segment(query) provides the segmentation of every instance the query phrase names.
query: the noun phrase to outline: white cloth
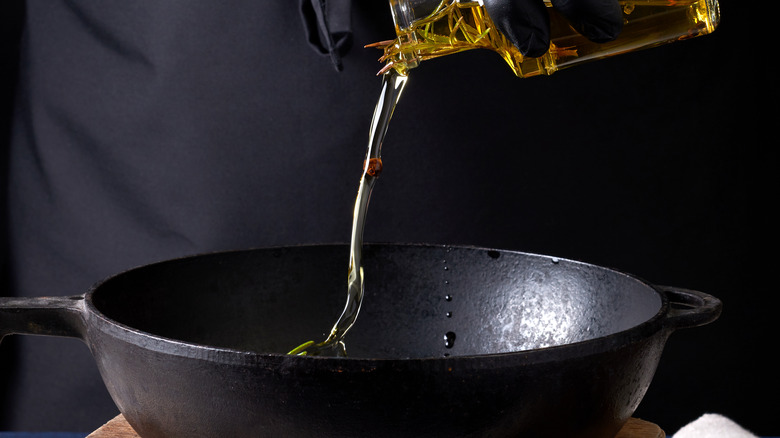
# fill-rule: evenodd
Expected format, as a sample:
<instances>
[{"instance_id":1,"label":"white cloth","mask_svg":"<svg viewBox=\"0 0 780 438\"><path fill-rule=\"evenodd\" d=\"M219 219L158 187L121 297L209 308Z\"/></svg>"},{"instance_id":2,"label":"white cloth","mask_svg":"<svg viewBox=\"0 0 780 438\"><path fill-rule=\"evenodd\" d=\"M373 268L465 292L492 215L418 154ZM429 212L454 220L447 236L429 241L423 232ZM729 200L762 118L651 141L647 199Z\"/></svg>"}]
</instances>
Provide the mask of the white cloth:
<instances>
[{"instance_id":1,"label":"white cloth","mask_svg":"<svg viewBox=\"0 0 780 438\"><path fill-rule=\"evenodd\" d=\"M708 413L701 416L701 417L681 428L672 438L758 438L758 437L740 426L733 421L721 415Z\"/></svg>"}]
</instances>

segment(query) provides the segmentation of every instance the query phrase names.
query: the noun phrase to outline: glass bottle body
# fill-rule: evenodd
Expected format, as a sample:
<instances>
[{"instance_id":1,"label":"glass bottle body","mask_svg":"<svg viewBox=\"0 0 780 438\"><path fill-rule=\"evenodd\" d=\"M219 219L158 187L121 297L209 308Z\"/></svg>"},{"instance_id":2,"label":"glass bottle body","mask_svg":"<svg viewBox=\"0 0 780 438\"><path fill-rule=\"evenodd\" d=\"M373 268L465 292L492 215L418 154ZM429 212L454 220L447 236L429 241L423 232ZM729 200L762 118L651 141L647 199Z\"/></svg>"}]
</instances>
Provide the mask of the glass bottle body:
<instances>
[{"instance_id":1,"label":"glass bottle body","mask_svg":"<svg viewBox=\"0 0 780 438\"><path fill-rule=\"evenodd\" d=\"M621 1L624 23L620 36L614 41L606 43L594 43L577 33L559 13L547 2L551 28L551 42L549 51L539 58L524 57L496 28L480 0L389 0L396 28L397 39L380 44L385 52L382 60L402 74L425 60L478 48L493 50L503 58L518 77L545 75L585 62L711 33L719 24L719 6L717 0L641 0Z\"/></svg>"}]
</instances>

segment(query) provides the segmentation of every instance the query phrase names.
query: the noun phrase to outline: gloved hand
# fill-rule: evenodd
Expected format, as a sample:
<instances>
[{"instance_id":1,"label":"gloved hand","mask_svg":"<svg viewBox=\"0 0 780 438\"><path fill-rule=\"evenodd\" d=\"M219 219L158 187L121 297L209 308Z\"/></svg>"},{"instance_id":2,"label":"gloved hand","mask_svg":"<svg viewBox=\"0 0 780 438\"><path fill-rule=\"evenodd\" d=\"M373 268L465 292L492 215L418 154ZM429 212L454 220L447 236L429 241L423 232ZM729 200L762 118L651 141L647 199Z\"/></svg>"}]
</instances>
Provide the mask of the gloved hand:
<instances>
[{"instance_id":1,"label":"gloved hand","mask_svg":"<svg viewBox=\"0 0 780 438\"><path fill-rule=\"evenodd\" d=\"M536 57L543 55L549 49L550 39L550 29L549 16L542 0L483 0L487 12L497 27L525 56ZM617 0L552 0L553 7L565 17L579 33L594 42L601 43L614 40L622 30L623 20L621 7Z\"/></svg>"}]
</instances>

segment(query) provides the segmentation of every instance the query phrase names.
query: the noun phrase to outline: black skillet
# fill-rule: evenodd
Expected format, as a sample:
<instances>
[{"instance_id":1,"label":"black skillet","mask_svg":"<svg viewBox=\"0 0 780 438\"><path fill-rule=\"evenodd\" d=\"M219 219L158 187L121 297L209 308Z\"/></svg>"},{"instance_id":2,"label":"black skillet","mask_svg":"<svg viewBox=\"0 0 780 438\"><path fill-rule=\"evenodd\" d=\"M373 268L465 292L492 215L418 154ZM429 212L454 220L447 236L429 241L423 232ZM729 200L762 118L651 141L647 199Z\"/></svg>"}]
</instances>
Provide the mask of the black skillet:
<instances>
[{"instance_id":1,"label":"black skillet","mask_svg":"<svg viewBox=\"0 0 780 438\"><path fill-rule=\"evenodd\" d=\"M480 248L390 244L365 247L366 293L360 316L346 338L348 358L289 356L284 353L307 340L322 340L344 306L348 252L346 244L272 248L201 255L136 268L103 281L82 296L0 299L0 336L15 333L79 337L86 343L118 408L142 438L215 437L533 437L600 438L613 437L637 407L650 384L667 338L676 329L706 324L719 317L721 302L701 292L650 285L632 276L602 267L540 255Z\"/></svg>"}]
</instances>

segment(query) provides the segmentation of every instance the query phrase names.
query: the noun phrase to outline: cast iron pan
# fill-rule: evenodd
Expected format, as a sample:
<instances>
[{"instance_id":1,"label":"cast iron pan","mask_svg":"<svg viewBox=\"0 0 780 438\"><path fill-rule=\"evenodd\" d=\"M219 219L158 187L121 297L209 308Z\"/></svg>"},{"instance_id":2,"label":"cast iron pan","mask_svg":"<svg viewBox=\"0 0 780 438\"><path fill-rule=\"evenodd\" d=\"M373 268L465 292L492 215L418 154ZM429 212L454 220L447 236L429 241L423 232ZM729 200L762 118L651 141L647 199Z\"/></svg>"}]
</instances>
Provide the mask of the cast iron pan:
<instances>
[{"instance_id":1,"label":"cast iron pan","mask_svg":"<svg viewBox=\"0 0 780 438\"><path fill-rule=\"evenodd\" d=\"M348 358L289 356L284 353L307 340L322 340L342 310L346 293L347 245L323 245L273 248L201 255L136 268L103 281L82 296L38 298L0 298L0 336L15 333L78 337L89 346L112 398L131 425L143 438L212 437L497 437L612 438L637 407L650 384L667 337L678 328L700 326L718 318L721 301L701 292L650 285L632 276L606 268L539 255L482 248L386 244L365 247L366 292L362 312L346 339Z\"/></svg>"}]
</instances>

